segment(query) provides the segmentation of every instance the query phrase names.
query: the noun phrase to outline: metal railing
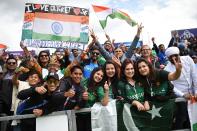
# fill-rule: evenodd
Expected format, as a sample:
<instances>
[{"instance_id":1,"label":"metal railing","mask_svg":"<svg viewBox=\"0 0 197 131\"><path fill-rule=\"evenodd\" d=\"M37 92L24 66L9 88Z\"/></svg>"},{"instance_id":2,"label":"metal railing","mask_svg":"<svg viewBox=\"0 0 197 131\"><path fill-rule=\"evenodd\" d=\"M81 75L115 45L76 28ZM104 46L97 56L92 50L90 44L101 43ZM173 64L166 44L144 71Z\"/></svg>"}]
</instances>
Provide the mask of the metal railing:
<instances>
[{"instance_id":1,"label":"metal railing","mask_svg":"<svg viewBox=\"0 0 197 131\"><path fill-rule=\"evenodd\" d=\"M74 114L79 113L85 112L89 112L92 110L89 108L82 108L84 109L76 110L66 110L62 111L54 112L48 115L50 116L61 115L66 114L68 118L68 125L69 131L77 131L76 119L76 115ZM35 118L37 117L33 114L28 114L24 115L20 115L6 116L0 117L0 122L5 121L15 120L26 119L31 118ZM184 98L176 98L175 102L180 102L187 101ZM183 129L181 130L175 130L178 131L190 131L190 129Z\"/></svg>"}]
</instances>

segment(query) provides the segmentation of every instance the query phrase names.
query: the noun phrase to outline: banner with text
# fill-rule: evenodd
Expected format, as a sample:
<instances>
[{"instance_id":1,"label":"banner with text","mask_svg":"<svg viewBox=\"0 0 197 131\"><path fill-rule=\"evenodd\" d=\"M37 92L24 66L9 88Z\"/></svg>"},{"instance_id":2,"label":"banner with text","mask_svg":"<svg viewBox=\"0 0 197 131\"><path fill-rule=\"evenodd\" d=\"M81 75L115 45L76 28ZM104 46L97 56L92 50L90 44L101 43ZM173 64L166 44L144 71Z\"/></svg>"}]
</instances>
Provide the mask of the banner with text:
<instances>
[{"instance_id":1,"label":"banner with text","mask_svg":"<svg viewBox=\"0 0 197 131\"><path fill-rule=\"evenodd\" d=\"M70 45L76 44L77 47L88 43L88 34L89 26L88 28L89 20L89 10L84 8L75 7L67 6L56 5L42 4L38 4L28 3L25 5L25 9L24 22L22 32L22 40L24 40L26 45L31 47L35 47L46 48L46 47L55 48L62 47L66 42L66 47L70 48Z\"/></svg>"}]
</instances>

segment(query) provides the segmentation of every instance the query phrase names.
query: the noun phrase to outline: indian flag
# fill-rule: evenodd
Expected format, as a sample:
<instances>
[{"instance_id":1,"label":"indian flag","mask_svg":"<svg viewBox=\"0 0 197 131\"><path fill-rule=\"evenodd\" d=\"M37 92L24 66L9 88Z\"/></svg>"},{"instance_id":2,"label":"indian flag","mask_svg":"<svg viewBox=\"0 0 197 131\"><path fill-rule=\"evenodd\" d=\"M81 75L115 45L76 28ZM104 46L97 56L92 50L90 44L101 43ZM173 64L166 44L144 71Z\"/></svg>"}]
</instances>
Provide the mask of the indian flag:
<instances>
[{"instance_id":1,"label":"indian flag","mask_svg":"<svg viewBox=\"0 0 197 131\"><path fill-rule=\"evenodd\" d=\"M189 101L188 102L188 112L190 120L191 127L191 131L197 131L197 101L193 99Z\"/></svg>"},{"instance_id":2,"label":"indian flag","mask_svg":"<svg viewBox=\"0 0 197 131\"><path fill-rule=\"evenodd\" d=\"M108 8L108 7L101 6L91 5L93 6L93 10L94 10L96 14L103 29L106 27L108 17L111 17L109 18L113 19L117 18L125 21L131 26L134 26L138 24L126 13L117 9Z\"/></svg>"},{"instance_id":3,"label":"indian flag","mask_svg":"<svg viewBox=\"0 0 197 131\"><path fill-rule=\"evenodd\" d=\"M63 41L76 42L80 42L81 25L82 25L81 23L85 16L78 16L61 14L47 13L42 13L38 12L40 13L35 13L34 25L33 26L32 39L46 40L55 41Z\"/></svg>"}]
</instances>

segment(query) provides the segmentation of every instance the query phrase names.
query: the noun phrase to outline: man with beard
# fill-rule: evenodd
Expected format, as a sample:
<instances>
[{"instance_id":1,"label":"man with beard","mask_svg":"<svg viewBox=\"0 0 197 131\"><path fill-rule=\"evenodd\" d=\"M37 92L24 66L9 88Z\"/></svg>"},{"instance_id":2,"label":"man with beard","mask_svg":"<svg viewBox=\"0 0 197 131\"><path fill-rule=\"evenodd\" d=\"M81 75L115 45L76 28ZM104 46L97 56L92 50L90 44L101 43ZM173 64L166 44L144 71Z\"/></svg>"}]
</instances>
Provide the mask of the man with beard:
<instances>
[{"instance_id":1,"label":"man with beard","mask_svg":"<svg viewBox=\"0 0 197 131\"><path fill-rule=\"evenodd\" d=\"M83 74L85 78L89 78L92 71L92 70L100 65L98 61L98 58L100 54L100 52L97 46L93 46L91 49L91 51L89 59L84 60L82 64L81 62L81 66L84 67L84 73Z\"/></svg>"},{"instance_id":2,"label":"man with beard","mask_svg":"<svg viewBox=\"0 0 197 131\"><path fill-rule=\"evenodd\" d=\"M178 48L176 47L169 47L166 51L165 53L168 58L170 62L168 63L164 69L165 70L171 72L175 71L175 67L173 59L174 59L177 61L180 59L181 62L183 67L182 68L181 74L179 78L177 80L171 81L174 86L174 91L177 97L182 97L186 99L186 100L190 100L191 98L192 97L197 98L197 70L195 67L195 65L191 57L189 56L180 56L179 54L180 52ZM177 107L178 110L176 111L175 118L176 118L175 123L175 129L182 129L187 128L190 126L189 121L187 109L187 101L185 102L178 102L176 103Z\"/></svg>"}]
</instances>

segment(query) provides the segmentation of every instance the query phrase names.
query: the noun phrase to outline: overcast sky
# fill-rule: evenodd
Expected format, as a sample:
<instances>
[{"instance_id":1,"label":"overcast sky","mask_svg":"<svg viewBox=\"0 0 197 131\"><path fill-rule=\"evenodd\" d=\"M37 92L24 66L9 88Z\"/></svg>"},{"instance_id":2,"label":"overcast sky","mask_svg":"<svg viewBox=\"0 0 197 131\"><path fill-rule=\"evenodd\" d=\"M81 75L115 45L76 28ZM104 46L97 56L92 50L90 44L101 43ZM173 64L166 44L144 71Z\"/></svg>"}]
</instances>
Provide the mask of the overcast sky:
<instances>
[{"instance_id":1,"label":"overcast sky","mask_svg":"<svg viewBox=\"0 0 197 131\"><path fill-rule=\"evenodd\" d=\"M197 13L196 9L197 5L197 0L25 0L0 0L0 14L1 18L0 25L0 42L5 44L10 48L7 50L20 50L19 43L21 39L22 26L23 22L24 8L26 2L39 3L43 3L59 5L68 5L81 7L85 7L90 9L90 27L94 29L100 40L102 43L105 39L104 36L104 32L100 26L97 18L92 10L91 4L101 5L120 9L126 12L135 20L139 23L142 22L144 26L144 29L142 33L141 38L145 43L151 45L150 41L151 37L155 37L158 44L162 43L167 45L170 39L170 30L180 29L197 28ZM123 21L115 20L109 20L105 31L108 33L111 38L115 38L116 42L131 41L136 33L136 27L131 27Z\"/></svg>"}]
</instances>

